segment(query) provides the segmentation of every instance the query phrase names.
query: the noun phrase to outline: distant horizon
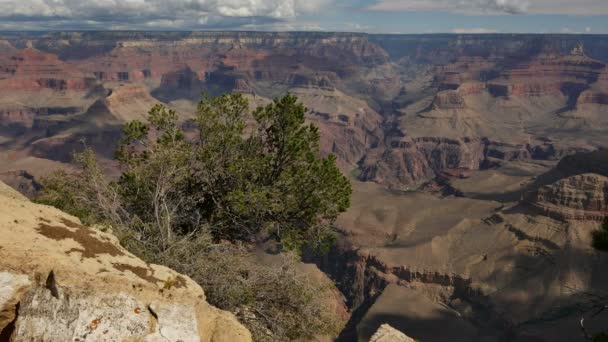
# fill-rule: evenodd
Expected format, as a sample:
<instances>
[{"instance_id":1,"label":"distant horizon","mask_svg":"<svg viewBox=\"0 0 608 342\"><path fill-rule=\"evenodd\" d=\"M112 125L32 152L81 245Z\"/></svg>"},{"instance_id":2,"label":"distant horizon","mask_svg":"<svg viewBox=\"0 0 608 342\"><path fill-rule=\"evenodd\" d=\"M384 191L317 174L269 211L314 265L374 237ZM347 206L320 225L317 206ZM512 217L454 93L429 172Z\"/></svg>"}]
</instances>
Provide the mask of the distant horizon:
<instances>
[{"instance_id":1,"label":"distant horizon","mask_svg":"<svg viewBox=\"0 0 608 342\"><path fill-rule=\"evenodd\" d=\"M91 29L40 29L38 30L0 30L0 34L4 34L8 33L19 34L35 33L39 34L48 33L140 33L267 33L271 34L282 33L288 34L295 33L318 34L343 34L364 35L427 36L438 36L442 35L455 36L492 36L513 35L564 36L608 36L608 32L604 33L564 32L548 32L544 33L534 32L440 32L418 33L413 32L409 33L381 32L348 31L296 30L285 31L275 30L262 30L214 29L185 30L133 29L107 30Z\"/></svg>"}]
</instances>

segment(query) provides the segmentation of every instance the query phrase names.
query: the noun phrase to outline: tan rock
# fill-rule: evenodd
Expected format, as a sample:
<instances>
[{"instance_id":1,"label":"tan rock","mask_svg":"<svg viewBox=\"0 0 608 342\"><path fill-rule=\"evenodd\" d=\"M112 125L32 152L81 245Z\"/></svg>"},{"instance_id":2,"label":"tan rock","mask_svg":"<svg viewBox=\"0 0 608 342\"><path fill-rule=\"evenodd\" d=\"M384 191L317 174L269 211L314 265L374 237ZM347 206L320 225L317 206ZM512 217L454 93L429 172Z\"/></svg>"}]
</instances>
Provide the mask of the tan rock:
<instances>
[{"instance_id":1,"label":"tan rock","mask_svg":"<svg viewBox=\"0 0 608 342\"><path fill-rule=\"evenodd\" d=\"M206 302L203 290L191 279L164 267L145 263L121 247L113 235L82 226L77 219L54 208L33 204L0 182L0 332L12 330L12 341L36 340L44 341L251 341L251 335L231 314L212 307Z\"/></svg>"},{"instance_id":2,"label":"tan rock","mask_svg":"<svg viewBox=\"0 0 608 342\"><path fill-rule=\"evenodd\" d=\"M371 337L370 342L414 342L416 341L401 332L393 328L387 324L383 324L378 330L375 334Z\"/></svg>"}]
</instances>

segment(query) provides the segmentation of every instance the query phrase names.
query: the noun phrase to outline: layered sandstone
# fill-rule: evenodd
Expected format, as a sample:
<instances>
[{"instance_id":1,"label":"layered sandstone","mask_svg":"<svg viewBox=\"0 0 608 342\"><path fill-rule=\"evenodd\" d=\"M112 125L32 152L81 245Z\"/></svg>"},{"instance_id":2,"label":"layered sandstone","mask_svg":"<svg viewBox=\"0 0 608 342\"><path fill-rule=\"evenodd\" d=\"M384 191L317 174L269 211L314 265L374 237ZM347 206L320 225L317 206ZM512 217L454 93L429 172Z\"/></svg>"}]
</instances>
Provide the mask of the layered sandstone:
<instances>
[{"instance_id":1,"label":"layered sandstone","mask_svg":"<svg viewBox=\"0 0 608 342\"><path fill-rule=\"evenodd\" d=\"M0 54L0 63L2 67L0 70L0 89L16 91L35 91L43 89L50 89L56 91L86 91L91 89L95 85L95 80L92 74L88 74L73 66L60 61L56 55L45 53L32 48L27 48L15 53L6 53Z\"/></svg>"},{"instance_id":2,"label":"layered sandstone","mask_svg":"<svg viewBox=\"0 0 608 342\"><path fill-rule=\"evenodd\" d=\"M518 96L530 96L534 97L551 95L555 96L564 95L577 97L580 93L589 84L595 83L600 75L603 71L605 64L600 61L595 60L584 55L558 55L551 54L536 56L527 63L517 66L505 71L497 81L493 81L494 84L507 86L507 95Z\"/></svg>"},{"instance_id":3,"label":"layered sandstone","mask_svg":"<svg viewBox=\"0 0 608 342\"><path fill-rule=\"evenodd\" d=\"M591 220L602 221L608 214L608 177L595 174L580 174L560 180L552 184L543 186L535 192L532 205L539 209L547 215L563 219L574 220Z\"/></svg>"},{"instance_id":4,"label":"layered sandstone","mask_svg":"<svg viewBox=\"0 0 608 342\"><path fill-rule=\"evenodd\" d=\"M31 203L0 182L0 227L2 234L0 245L0 336L13 341L33 340L46 341L88 340L103 341L251 341L250 333L240 325L234 316L210 306L206 301L203 290L189 278L164 267L145 263L122 248L113 235L82 226L77 219L52 208Z\"/></svg>"}]
</instances>

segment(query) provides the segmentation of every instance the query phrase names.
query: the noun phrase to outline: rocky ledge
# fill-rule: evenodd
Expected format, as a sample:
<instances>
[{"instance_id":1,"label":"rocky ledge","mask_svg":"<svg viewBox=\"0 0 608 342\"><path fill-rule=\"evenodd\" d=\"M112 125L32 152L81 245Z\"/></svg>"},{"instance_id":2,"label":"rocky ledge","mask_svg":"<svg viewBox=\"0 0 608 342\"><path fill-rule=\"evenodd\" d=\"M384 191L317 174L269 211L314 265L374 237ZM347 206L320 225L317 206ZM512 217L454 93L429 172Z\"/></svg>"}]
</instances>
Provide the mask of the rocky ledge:
<instances>
[{"instance_id":1,"label":"rocky ledge","mask_svg":"<svg viewBox=\"0 0 608 342\"><path fill-rule=\"evenodd\" d=\"M83 226L77 219L53 208L34 204L0 182L0 317L0 341L9 341L219 341L233 342L251 341L251 335L231 314L213 307L206 302L203 290L192 279L161 266L148 264L137 258L121 247L113 235Z\"/></svg>"}]
</instances>

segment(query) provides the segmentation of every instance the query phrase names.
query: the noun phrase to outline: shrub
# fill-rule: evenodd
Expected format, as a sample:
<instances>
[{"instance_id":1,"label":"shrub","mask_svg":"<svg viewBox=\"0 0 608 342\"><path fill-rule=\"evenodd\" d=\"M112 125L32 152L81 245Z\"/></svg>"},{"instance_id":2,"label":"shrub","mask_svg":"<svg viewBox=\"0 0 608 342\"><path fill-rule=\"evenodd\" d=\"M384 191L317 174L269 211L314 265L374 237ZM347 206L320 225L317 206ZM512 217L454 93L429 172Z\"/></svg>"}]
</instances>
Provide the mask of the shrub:
<instances>
[{"instance_id":1,"label":"shrub","mask_svg":"<svg viewBox=\"0 0 608 342\"><path fill-rule=\"evenodd\" d=\"M298 258L292 253L282 254L277 262L271 264L259 262L258 257L243 245L227 243L213 244L207 239L201 252L201 242L193 243L186 241L162 256L158 262L190 276L204 288L208 301L219 308L233 312L251 331L256 341L287 341L310 340L319 335L336 336L345 324L331 310L325 300L330 289L324 284L316 283L297 268Z\"/></svg>"},{"instance_id":2,"label":"shrub","mask_svg":"<svg viewBox=\"0 0 608 342\"><path fill-rule=\"evenodd\" d=\"M118 148L117 157L123 171L118 186L126 210L146 222L153 222L170 242L173 229L183 233L195 231L203 224L208 224L216 240L245 241L257 241L272 238L282 243L286 249L298 250L307 245L326 249L333 237L333 224L338 215L349 207L351 191L349 180L340 173L334 156L319 157L319 134L316 127L305 124L305 109L294 96L288 95L254 111L255 127L251 132L245 132L245 117L249 107L246 99L240 93L201 100L194 122L196 129L188 134L178 127L178 114L161 106L153 107L148 124L133 121L125 127L125 138Z\"/></svg>"}]
</instances>

